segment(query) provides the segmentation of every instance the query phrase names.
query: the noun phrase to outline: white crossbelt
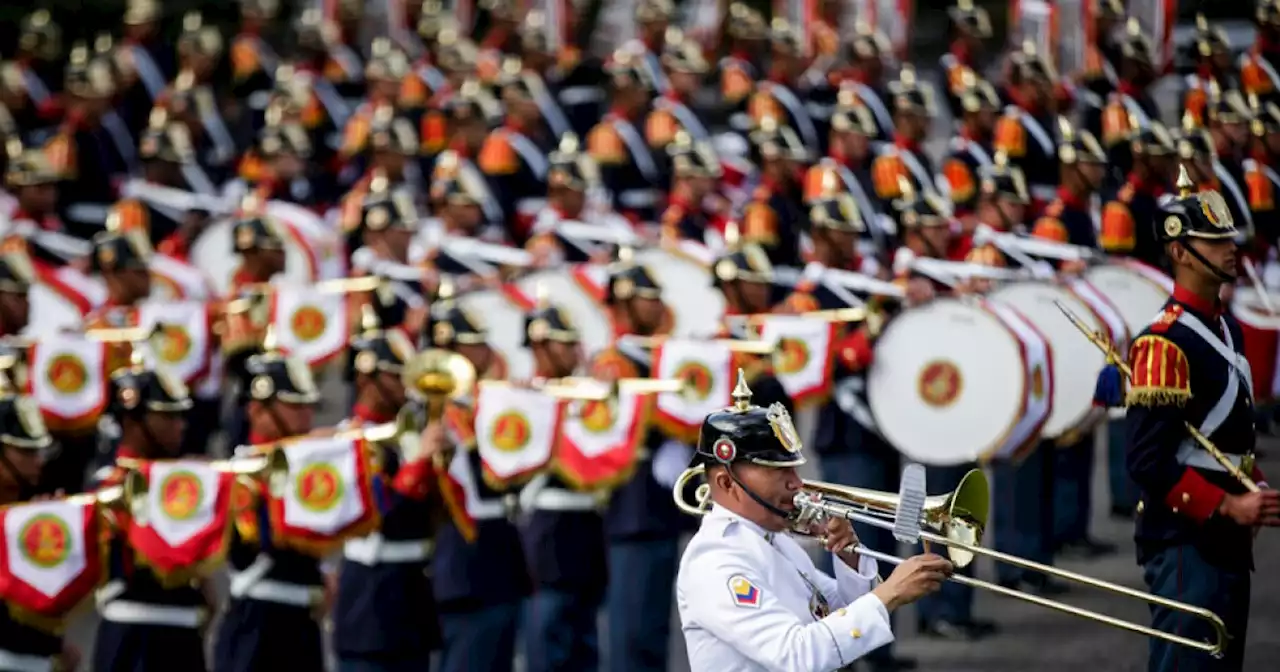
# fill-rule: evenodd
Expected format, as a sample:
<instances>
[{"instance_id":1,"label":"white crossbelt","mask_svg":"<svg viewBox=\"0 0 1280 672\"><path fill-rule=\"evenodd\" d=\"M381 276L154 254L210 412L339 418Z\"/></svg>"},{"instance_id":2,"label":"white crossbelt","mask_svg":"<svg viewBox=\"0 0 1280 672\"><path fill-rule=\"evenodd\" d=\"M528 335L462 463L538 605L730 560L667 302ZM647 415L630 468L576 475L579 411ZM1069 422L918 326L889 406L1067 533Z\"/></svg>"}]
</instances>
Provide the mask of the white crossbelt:
<instances>
[{"instance_id":1,"label":"white crossbelt","mask_svg":"<svg viewBox=\"0 0 1280 672\"><path fill-rule=\"evenodd\" d=\"M202 609L193 606L186 607L145 603L121 600L113 600L100 607L100 614L102 619L110 622L126 624L142 624L194 629L200 627L204 619ZM0 668L9 669L1 663Z\"/></svg>"},{"instance_id":2,"label":"white crossbelt","mask_svg":"<svg viewBox=\"0 0 1280 672\"><path fill-rule=\"evenodd\" d=\"M229 591L233 598L250 599L301 607L310 607L318 603L322 597L323 589L319 586L297 584L264 578L275 562L267 555L261 553L248 568L239 572L231 571Z\"/></svg>"},{"instance_id":3,"label":"white crossbelt","mask_svg":"<svg viewBox=\"0 0 1280 672\"><path fill-rule=\"evenodd\" d=\"M344 545L343 554L345 559L370 567L382 564L403 564L423 562L430 558L433 545L430 539L406 540L387 540L381 533L375 532L365 537L347 540Z\"/></svg>"},{"instance_id":4,"label":"white crossbelt","mask_svg":"<svg viewBox=\"0 0 1280 672\"><path fill-rule=\"evenodd\" d=\"M53 672L53 658L27 654L20 654L0 649L0 669L12 672Z\"/></svg>"},{"instance_id":5,"label":"white crossbelt","mask_svg":"<svg viewBox=\"0 0 1280 672\"><path fill-rule=\"evenodd\" d=\"M582 511L595 511L598 507L598 500L592 493L576 492L559 488L545 488L540 490L533 496L532 507L537 510L559 512Z\"/></svg>"},{"instance_id":6,"label":"white crossbelt","mask_svg":"<svg viewBox=\"0 0 1280 672\"><path fill-rule=\"evenodd\" d=\"M1235 406L1242 386L1248 399L1252 399L1253 394L1251 373L1248 361L1235 348L1230 331L1224 319L1217 318L1224 338L1219 337L1191 313L1183 311L1177 321L1208 343L1226 362L1231 368L1223 394L1211 409L1198 429L1205 436L1211 436L1227 419ZM1181 443L1176 458L1178 463L1197 468L1225 472L1227 468L1189 437ZM1241 467L1243 457L1239 455L1225 455L1237 468Z\"/></svg>"},{"instance_id":7,"label":"white crossbelt","mask_svg":"<svg viewBox=\"0 0 1280 672\"><path fill-rule=\"evenodd\" d=\"M1184 441L1179 447L1176 457L1178 463L1183 465L1200 469L1227 472L1227 468L1206 451L1200 448L1195 444ZM1243 456L1234 454L1223 454L1236 468L1241 468Z\"/></svg>"}]
</instances>

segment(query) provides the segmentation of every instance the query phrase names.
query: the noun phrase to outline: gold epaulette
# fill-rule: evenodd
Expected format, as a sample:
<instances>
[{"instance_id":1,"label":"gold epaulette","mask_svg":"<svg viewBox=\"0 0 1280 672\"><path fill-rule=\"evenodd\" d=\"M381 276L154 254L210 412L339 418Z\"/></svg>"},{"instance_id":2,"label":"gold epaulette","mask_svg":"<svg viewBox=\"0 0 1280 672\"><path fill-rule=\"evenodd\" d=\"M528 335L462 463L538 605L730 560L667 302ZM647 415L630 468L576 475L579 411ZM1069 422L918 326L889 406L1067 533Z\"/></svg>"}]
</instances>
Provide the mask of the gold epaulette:
<instances>
[{"instance_id":1,"label":"gold epaulette","mask_svg":"<svg viewBox=\"0 0 1280 672\"><path fill-rule=\"evenodd\" d=\"M1101 218L1099 233L1099 242L1103 249L1111 253L1131 251L1136 243L1136 227L1132 213L1128 206L1122 189L1119 199L1109 202L1104 206ZM1130 184L1125 187L1131 191L1130 198L1132 197L1132 188Z\"/></svg>"},{"instance_id":2,"label":"gold epaulette","mask_svg":"<svg viewBox=\"0 0 1280 672\"><path fill-rule=\"evenodd\" d=\"M1251 211L1268 211L1275 208L1274 197L1274 185L1268 176L1260 169L1256 167L1245 172L1245 179L1248 189L1248 200Z\"/></svg>"},{"instance_id":3,"label":"gold epaulette","mask_svg":"<svg viewBox=\"0 0 1280 672\"><path fill-rule=\"evenodd\" d=\"M949 186L952 200L956 203L964 203L970 201L977 193L977 180L970 166L960 158L952 157L943 164L942 173Z\"/></svg>"},{"instance_id":4,"label":"gold epaulette","mask_svg":"<svg viewBox=\"0 0 1280 672\"><path fill-rule=\"evenodd\" d=\"M425 154L435 154L444 149L448 141L448 126L444 114L438 110L429 110L422 114L419 126L420 148Z\"/></svg>"},{"instance_id":5,"label":"gold epaulette","mask_svg":"<svg viewBox=\"0 0 1280 672\"><path fill-rule=\"evenodd\" d=\"M1114 97L1102 112L1101 128L1102 142L1105 147L1111 147L1127 139L1131 132L1132 127L1130 123L1128 109L1118 97Z\"/></svg>"},{"instance_id":6,"label":"gold epaulette","mask_svg":"<svg viewBox=\"0 0 1280 672\"><path fill-rule=\"evenodd\" d=\"M605 121L596 125L589 133L587 139L587 152L596 162L602 165L616 165L624 163L627 159L627 151L624 143L617 130L612 123Z\"/></svg>"},{"instance_id":7,"label":"gold epaulette","mask_svg":"<svg viewBox=\"0 0 1280 672\"><path fill-rule=\"evenodd\" d=\"M477 164L481 171L489 175L506 176L516 173L520 164L519 158L506 133L500 129L487 136L478 156Z\"/></svg>"},{"instance_id":8,"label":"gold epaulette","mask_svg":"<svg viewBox=\"0 0 1280 672\"><path fill-rule=\"evenodd\" d=\"M1047 214L1035 222L1031 235L1035 237L1047 240L1064 243L1069 242L1069 234L1065 225L1059 218L1047 215Z\"/></svg>"},{"instance_id":9,"label":"gold epaulette","mask_svg":"<svg viewBox=\"0 0 1280 672\"><path fill-rule=\"evenodd\" d=\"M998 152L1003 152L1011 158L1024 157L1027 151L1026 132L1021 121L1020 116L1016 110L1010 109L997 121L994 133L993 149Z\"/></svg>"},{"instance_id":10,"label":"gold epaulette","mask_svg":"<svg viewBox=\"0 0 1280 672\"><path fill-rule=\"evenodd\" d=\"M367 143L370 131L370 121L368 113L357 113L348 121L343 130L343 135L340 152L344 156L353 156L361 152Z\"/></svg>"},{"instance_id":11,"label":"gold epaulette","mask_svg":"<svg viewBox=\"0 0 1280 672\"><path fill-rule=\"evenodd\" d=\"M899 155L895 153L888 153L875 158L871 168L873 185L878 197L882 199L890 199L902 197L902 190L899 178L904 177L910 178L905 164Z\"/></svg>"},{"instance_id":12,"label":"gold epaulette","mask_svg":"<svg viewBox=\"0 0 1280 672\"><path fill-rule=\"evenodd\" d=\"M260 70L261 66L258 52L251 38L243 36L238 36L231 45L230 55L233 77L236 82L241 82L253 75Z\"/></svg>"},{"instance_id":13,"label":"gold epaulette","mask_svg":"<svg viewBox=\"0 0 1280 672\"><path fill-rule=\"evenodd\" d=\"M742 233L744 241L761 243L768 247L778 243L778 216L774 209L766 202L755 200L746 206L742 220Z\"/></svg>"},{"instance_id":14,"label":"gold epaulette","mask_svg":"<svg viewBox=\"0 0 1280 672\"><path fill-rule=\"evenodd\" d=\"M138 231L149 232L149 211L146 205L136 199L128 199L117 202L111 209L111 214L115 216L115 222L121 231L134 230Z\"/></svg>"},{"instance_id":15,"label":"gold epaulette","mask_svg":"<svg viewBox=\"0 0 1280 672\"><path fill-rule=\"evenodd\" d=\"M722 69L721 80L721 91L723 99L730 104L735 104L741 101L754 90L755 83L742 67L734 63Z\"/></svg>"},{"instance_id":16,"label":"gold epaulette","mask_svg":"<svg viewBox=\"0 0 1280 672\"><path fill-rule=\"evenodd\" d=\"M645 127L645 135L650 147L660 149L665 147L672 142L681 128L679 123L670 111L663 109L656 109L647 116Z\"/></svg>"},{"instance_id":17,"label":"gold epaulette","mask_svg":"<svg viewBox=\"0 0 1280 672\"><path fill-rule=\"evenodd\" d=\"M780 119L787 119L786 111L768 88L763 86L750 95L747 105L747 114L758 126L765 118Z\"/></svg>"},{"instance_id":18,"label":"gold epaulette","mask_svg":"<svg viewBox=\"0 0 1280 672\"><path fill-rule=\"evenodd\" d=\"M1148 334L1139 337L1130 349L1129 364L1132 370L1126 401L1127 405L1153 406L1184 405L1191 396L1189 380L1189 363L1182 349L1166 337Z\"/></svg>"}]
</instances>

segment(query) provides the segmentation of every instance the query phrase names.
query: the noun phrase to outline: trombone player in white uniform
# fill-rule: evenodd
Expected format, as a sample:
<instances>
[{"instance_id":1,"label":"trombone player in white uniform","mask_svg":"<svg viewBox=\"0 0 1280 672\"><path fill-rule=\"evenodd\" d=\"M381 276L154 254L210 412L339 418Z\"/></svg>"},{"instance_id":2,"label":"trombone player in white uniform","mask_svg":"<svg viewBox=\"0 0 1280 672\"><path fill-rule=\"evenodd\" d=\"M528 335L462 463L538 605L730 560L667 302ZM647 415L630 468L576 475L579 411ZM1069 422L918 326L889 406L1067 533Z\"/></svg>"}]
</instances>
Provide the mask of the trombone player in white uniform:
<instances>
[{"instance_id":1,"label":"trombone player in white uniform","mask_svg":"<svg viewBox=\"0 0 1280 672\"><path fill-rule=\"evenodd\" d=\"M794 500L803 485L796 468L805 462L798 436L787 411L778 403L767 409L751 405L751 393L740 373L733 406L710 415L703 422L693 466L704 465L712 504L681 560L677 582L677 601L692 671L739 672L765 670L817 672L840 669L893 640L888 612L938 590L954 569L950 561L931 553L907 559L883 582L878 577L877 561L853 551L859 543L848 520L831 518L821 530L805 530L823 535L826 548L836 553L835 579L817 570L809 556L787 532L792 530L795 509Z\"/></svg>"}]
</instances>

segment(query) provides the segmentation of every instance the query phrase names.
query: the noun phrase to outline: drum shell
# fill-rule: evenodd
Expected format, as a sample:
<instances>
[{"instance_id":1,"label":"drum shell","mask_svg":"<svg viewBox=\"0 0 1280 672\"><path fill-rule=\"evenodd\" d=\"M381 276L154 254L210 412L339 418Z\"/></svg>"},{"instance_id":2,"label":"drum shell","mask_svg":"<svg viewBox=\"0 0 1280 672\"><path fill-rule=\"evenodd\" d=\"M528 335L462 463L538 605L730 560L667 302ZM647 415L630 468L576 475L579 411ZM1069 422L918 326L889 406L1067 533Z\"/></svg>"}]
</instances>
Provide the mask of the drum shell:
<instances>
[{"instance_id":1,"label":"drum shell","mask_svg":"<svg viewBox=\"0 0 1280 672\"><path fill-rule=\"evenodd\" d=\"M1250 364L1256 399L1260 403L1271 401L1277 397L1277 356L1280 345L1280 316L1272 316L1255 289L1246 287L1236 288L1231 308L1233 315L1239 323L1242 331L1244 355ZM1273 295L1271 300L1274 305L1280 298Z\"/></svg>"}]
</instances>

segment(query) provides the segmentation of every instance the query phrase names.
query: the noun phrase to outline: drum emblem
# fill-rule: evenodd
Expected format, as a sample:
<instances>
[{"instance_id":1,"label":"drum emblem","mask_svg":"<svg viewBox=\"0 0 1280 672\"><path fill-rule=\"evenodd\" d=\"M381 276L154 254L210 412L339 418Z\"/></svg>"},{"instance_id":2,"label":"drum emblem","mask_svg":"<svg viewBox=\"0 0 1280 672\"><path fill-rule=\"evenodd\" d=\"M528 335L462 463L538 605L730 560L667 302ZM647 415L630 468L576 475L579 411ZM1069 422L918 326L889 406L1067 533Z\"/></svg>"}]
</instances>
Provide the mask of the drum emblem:
<instances>
[{"instance_id":1,"label":"drum emblem","mask_svg":"<svg viewBox=\"0 0 1280 672\"><path fill-rule=\"evenodd\" d=\"M192 345L192 339L185 329L178 325L162 325L161 330L161 343L159 349L160 359L171 364L183 361L191 351Z\"/></svg>"},{"instance_id":2,"label":"drum emblem","mask_svg":"<svg viewBox=\"0 0 1280 672\"><path fill-rule=\"evenodd\" d=\"M309 465L302 470L295 482L295 497L304 508L314 512L324 512L333 508L342 497L343 487L341 476L333 465L321 462Z\"/></svg>"},{"instance_id":3,"label":"drum emblem","mask_svg":"<svg viewBox=\"0 0 1280 672\"><path fill-rule=\"evenodd\" d=\"M308 343L314 341L324 333L327 325L327 320L323 311L313 305L305 305L298 308L294 313L291 319L291 329L301 342Z\"/></svg>"},{"instance_id":4,"label":"drum emblem","mask_svg":"<svg viewBox=\"0 0 1280 672\"><path fill-rule=\"evenodd\" d=\"M1043 367L1038 364L1034 369L1032 375L1032 393L1034 398L1038 399L1042 398L1045 392L1045 385Z\"/></svg>"},{"instance_id":5,"label":"drum emblem","mask_svg":"<svg viewBox=\"0 0 1280 672\"><path fill-rule=\"evenodd\" d=\"M505 452L517 452L523 448L529 443L531 436L531 429L529 421L519 412L512 410L500 414L493 423L490 440L491 444L499 450Z\"/></svg>"},{"instance_id":6,"label":"drum emblem","mask_svg":"<svg viewBox=\"0 0 1280 672\"><path fill-rule=\"evenodd\" d=\"M777 371L782 374L794 374L803 370L810 360L810 354L807 344L802 340L790 338L782 338L778 344Z\"/></svg>"},{"instance_id":7,"label":"drum emblem","mask_svg":"<svg viewBox=\"0 0 1280 672\"><path fill-rule=\"evenodd\" d=\"M82 390L87 382L88 374L85 364L74 354L65 353L54 357L47 368L47 379L54 389L63 394L75 394Z\"/></svg>"},{"instance_id":8,"label":"drum emblem","mask_svg":"<svg viewBox=\"0 0 1280 672\"><path fill-rule=\"evenodd\" d=\"M607 401L589 400L582 403L580 410L580 416L581 425L588 431L592 433L601 433L607 431L613 426L615 418L610 405Z\"/></svg>"},{"instance_id":9,"label":"drum emblem","mask_svg":"<svg viewBox=\"0 0 1280 672\"><path fill-rule=\"evenodd\" d=\"M191 518L197 511L203 499L203 486L199 478L193 472L182 470L169 474L160 485L160 508L166 516L174 520L186 520Z\"/></svg>"},{"instance_id":10,"label":"drum emblem","mask_svg":"<svg viewBox=\"0 0 1280 672\"><path fill-rule=\"evenodd\" d=\"M918 388L920 396L928 405L941 408L952 404L959 395L962 385L962 378L959 370L951 361L941 360L933 360L925 365L918 377Z\"/></svg>"},{"instance_id":11,"label":"drum emblem","mask_svg":"<svg viewBox=\"0 0 1280 672\"><path fill-rule=\"evenodd\" d=\"M679 366L676 371L674 377L685 381L689 396L698 400L704 400L709 397L713 384L713 374L703 363L696 362L687 362Z\"/></svg>"},{"instance_id":12,"label":"drum emblem","mask_svg":"<svg viewBox=\"0 0 1280 672\"><path fill-rule=\"evenodd\" d=\"M39 567L47 569L58 566L66 560L70 552L71 540L71 533L65 522L54 514L40 514L31 518L21 529L19 536L21 551L26 559Z\"/></svg>"}]
</instances>

